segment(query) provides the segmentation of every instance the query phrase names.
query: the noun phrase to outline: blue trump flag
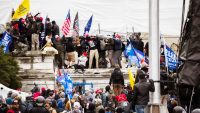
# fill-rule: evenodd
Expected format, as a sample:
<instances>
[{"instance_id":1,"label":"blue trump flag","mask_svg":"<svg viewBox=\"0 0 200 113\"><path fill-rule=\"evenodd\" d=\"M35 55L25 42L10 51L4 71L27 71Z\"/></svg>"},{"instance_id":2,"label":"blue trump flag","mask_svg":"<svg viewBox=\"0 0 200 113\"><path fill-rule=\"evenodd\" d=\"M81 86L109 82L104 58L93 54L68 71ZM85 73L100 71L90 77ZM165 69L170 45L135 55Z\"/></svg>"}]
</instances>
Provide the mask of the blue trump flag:
<instances>
[{"instance_id":1,"label":"blue trump flag","mask_svg":"<svg viewBox=\"0 0 200 113\"><path fill-rule=\"evenodd\" d=\"M164 47L165 51L165 60L166 68L167 66L169 70L176 70L177 66L178 61L177 63L177 57L174 51L165 44L165 49Z\"/></svg>"},{"instance_id":2,"label":"blue trump flag","mask_svg":"<svg viewBox=\"0 0 200 113\"><path fill-rule=\"evenodd\" d=\"M92 24L93 14L88 21L87 24L84 29L84 35L87 35L89 32Z\"/></svg>"},{"instance_id":3,"label":"blue trump flag","mask_svg":"<svg viewBox=\"0 0 200 113\"><path fill-rule=\"evenodd\" d=\"M68 96L70 99L71 99L73 95L72 96L73 83L71 78L70 75L65 72L63 68L63 71L65 79L65 85L64 86L65 92Z\"/></svg>"},{"instance_id":4,"label":"blue trump flag","mask_svg":"<svg viewBox=\"0 0 200 113\"><path fill-rule=\"evenodd\" d=\"M1 46L5 47L3 49L5 53L8 53L9 51L9 47L12 41L12 38L10 34L7 34L9 33L5 31L1 40L0 41L0 46Z\"/></svg>"},{"instance_id":5,"label":"blue trump flag","mask_svg":"<svg viewBox=\"0 0 200 113\"><path fill-rule=\"evenodd\" d=\"M72 97L72 92L73 86L73 82L69 74L65 73L64 68L63 70L63 74L62 75L57 77L57 81L60 83L64 86L65 94L67 94L71 99Z\"/></svg>"},{"instance_id":6,"label":"blue trump flag","mask_svg":"<svg viewBox=\"0 0 200 113\"><path fill-rule=\"evenodd\" d=\"M131 46L133 45L129 44L126 48L124 52L124 54L126 57L126 59L127 57L130 64L131 62L131 65L134 64L138 67L141 67L141 62L145 57L144 58L144 53L142 53L142 52L138 50Z\"/></svg>"}]
</instances>

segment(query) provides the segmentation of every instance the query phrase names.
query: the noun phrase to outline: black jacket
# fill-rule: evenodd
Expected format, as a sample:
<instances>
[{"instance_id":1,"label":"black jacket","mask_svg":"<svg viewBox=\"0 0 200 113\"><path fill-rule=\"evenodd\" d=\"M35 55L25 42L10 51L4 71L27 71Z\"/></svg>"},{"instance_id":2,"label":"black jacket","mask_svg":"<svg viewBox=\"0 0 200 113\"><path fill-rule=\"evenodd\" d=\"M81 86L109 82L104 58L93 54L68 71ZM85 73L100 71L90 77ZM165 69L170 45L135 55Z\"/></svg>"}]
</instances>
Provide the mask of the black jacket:
<instances>
[{"instance_id":1,"label":"black jacket","mask_svg":"<svg viewBox=\"0 0 200 113\"><path fill-rule=\"evenodd\" d=\"M42 107L35 107L31 109L29 113L49 113L49 112L46 108Z\"/></svg>"},{"instance_id":2,"label":"black jacket","mask_svg":"<svg viewBox=\"0 0 200 113\"><path fill-rule=\"evenodd\" d=\"M123 74L120 69L116 69L112 72L109 83L110 85L113 84L119 84L124 85L124 79Z\"/></svg>"},{"instance_id":3,"label":"black jacket","mask_svg":"<svg viewBox=\"0 0 200 113\"><path fill-rule=\"evenodd\" d=\"M139 82L135 84L134 88L133 103L136 105L147 105L149 101L149 91L154 92L155 90L155 88L153 80L150 79L148 83L146 80L142 80Z\"/></svg>"}]
</instances>

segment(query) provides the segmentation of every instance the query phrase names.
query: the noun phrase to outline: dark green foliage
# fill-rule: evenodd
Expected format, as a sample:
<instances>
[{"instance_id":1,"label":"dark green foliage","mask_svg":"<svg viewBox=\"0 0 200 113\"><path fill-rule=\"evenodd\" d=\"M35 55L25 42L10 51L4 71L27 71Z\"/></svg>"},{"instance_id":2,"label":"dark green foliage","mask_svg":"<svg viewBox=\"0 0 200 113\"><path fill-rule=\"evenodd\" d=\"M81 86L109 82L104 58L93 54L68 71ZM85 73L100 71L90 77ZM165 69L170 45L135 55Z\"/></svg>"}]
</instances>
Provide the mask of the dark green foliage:
<instances>
[{"instance_id":1,"label":"dark green foliage","mask_svg":"<svg viewBox=\"0 0 200 113\"><path fill-rule=\"evenodd\" d=\"M22 84L21 83L21 78L17 76L16 76L19 70L19 67L17 62L15 61L13 57L8 54L4 54L3 48L1 46L0 48L0 83L1 83L10 88L15 89L21 88Z\"/></svg>"}]
</instances>

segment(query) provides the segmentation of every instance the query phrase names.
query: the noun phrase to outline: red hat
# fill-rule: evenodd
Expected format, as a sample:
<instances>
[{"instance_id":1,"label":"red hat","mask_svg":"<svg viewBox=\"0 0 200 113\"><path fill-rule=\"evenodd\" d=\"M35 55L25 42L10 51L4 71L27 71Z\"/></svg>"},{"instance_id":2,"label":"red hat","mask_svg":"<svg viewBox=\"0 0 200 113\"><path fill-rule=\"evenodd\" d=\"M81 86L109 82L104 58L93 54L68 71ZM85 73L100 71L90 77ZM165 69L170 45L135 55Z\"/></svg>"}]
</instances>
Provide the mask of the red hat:
<instances>
[{"instance_id":1,"label":"red hat","mask_svg":"<svg viewBox=\"0 0 200 113\"><path fill-rule=\"evenodd\" d=\"M43 87L40 89L43 91L45 91L45 88Z\"/></svg>"},{"instance_id":2,"label":"red hat","mask_svg":"<svg viewBox=\"0 0 200 113\"><path fill-rule=\"evenodd\" d=\"M117 33L115 37L118 39L120 39L122 37L118 34Z\"/></svg>"},{"instance_id":3,"label":"red hat","mask_svg":"<svg viewBox=\"0 0 200 113\"><path fill-rule=\"evenodd\" d=\"M43 17L39 17L40 21L42 22L43 21Z\"/></svg>"},{"instance_id":4,"label":"red hat","mask_svg":"<svg viewBox=\"0 0 200 113\"><path fill-rule=\"evenodd\" d=\"M103 93L102 92L102 90L100 89L98 89L94 92L97 94Z\"/></svg>"},{"instance_id":5,"label":"red hat","mask_svg":"<svg viewBox=\"0 0 200 113\"><path fill-rule=\"evenodd\" d=\"M14 29L18 29L18 24L16 24L14 25L13 26Z\"/></svg>"},{"instance_id":6,"label":"red hat","mask_svg":"<svg viewBox=\"0 0 200 113\"><path fill-rule=\"evenodd\" d=\"M87 52L83 52L82 55L87 57Z\"/></svg>"}]
</instances>

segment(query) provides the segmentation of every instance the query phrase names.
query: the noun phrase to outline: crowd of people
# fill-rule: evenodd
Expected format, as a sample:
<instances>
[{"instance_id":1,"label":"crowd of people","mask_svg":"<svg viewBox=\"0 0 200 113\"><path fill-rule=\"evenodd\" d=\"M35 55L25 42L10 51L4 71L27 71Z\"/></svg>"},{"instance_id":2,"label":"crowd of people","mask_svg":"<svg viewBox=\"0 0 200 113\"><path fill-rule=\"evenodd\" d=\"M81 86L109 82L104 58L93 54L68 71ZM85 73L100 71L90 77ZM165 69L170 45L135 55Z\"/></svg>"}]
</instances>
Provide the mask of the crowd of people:
<instances>
[{"instance_id":1,"label":"crowd of people","mask_svg":"<svg viewBox=\"0 0 200 113\"><path fill-rule=\"evenodd\" d=\"M135 33L127 39L122 39L120 35L116 33L109 37L101 36L71 36L73 37L61 36L59 27L56 23L56 21L51 21L50 18L43 19L43 17L39 17L40 13L33 16L31 13L28 13L26 18L21 18L18 20L13 20L7 23L5 28L8 33L12 36L13 40L9 47L10 52L14 55L19 55L23 56L27 51L42 51L42 60L43 62L46 54L51 54L55 55L55 60L56 64L60 67L65 66L65 68L70 68L74 66L74 64L79 65L78 67L97 68L105 68L109 67L114 68L117 64L122 68L121 60L122 54L125 49L126 44L130 42L134 47L143 52L144 48L144 43L140 37L141 33ZM148 55L148 49L146 49L146 55ZM83 56L87 57L87 59L81 57ZM1 34L0 38L2 38Z\"/></svg>"},{"instance_id":2,"label":"crowd of people","mask_svg":"<svg viewBox=\"0 0 200 113\"><path fill-rule=\"evenodd\" d=\"M89 89L85 89L84 86L79 86L73 87L72 94L67 94L64 88L61 84L57 83L57 87L53 90L47 89L44 87L39 87L36 83L34 88L31 90L32 94L25 99L27 100L22 100L20 96L13 92L9 92L6 98L0 97L0 113L135 113L133 112L140 113L147 113L149 100L149 92L154 92L155 90L154 81L148 78L148 67L143 67L137 71L135 83L133 89L130 84L125 84L124 80L124 76L119 67L114 69L111 75L109 84L104 88L106 89L100 88L95 90L91 88ZM168 89L170 93L168 93L167 104L166 108L168 111L168 113L186 113L185 109L179 106L178 107L178 102L176 93L173 93L172 90ZM199 109L195 109L192 113L199 113ZM162 87L161 90L165 90Z\"/></svg>"},{"instance_id":3,"label":"crowd of people","mask_svg":"<svg viewBox=\"0 0 200 113\"><path fill-rule=\"evenodd\" d=\"M153 81L147 82L146 79L147 75L141 71L138 76L139 80L135 85L134 91L129 84L125 87L123 75L119 67L114 69L111 76L109 84L103 89L96 89L95 91L92 89L83 90L83 87L79 86L73 88L73 96L71 97L65 93L64 88L59 85L56 89L52 90L48 89L46 90L44 87L40 88L36 83L34 88L31 91L32 95L27 97L25 101L24 101L16 94L12 92L8 92L7 98L2 98L0 95L0 113L57 113L130 113L136 110L137 113L140 113L141 107L147 106L149 99L149 91L153 91L155 90Z\"/></svg>"}]
</instances>

